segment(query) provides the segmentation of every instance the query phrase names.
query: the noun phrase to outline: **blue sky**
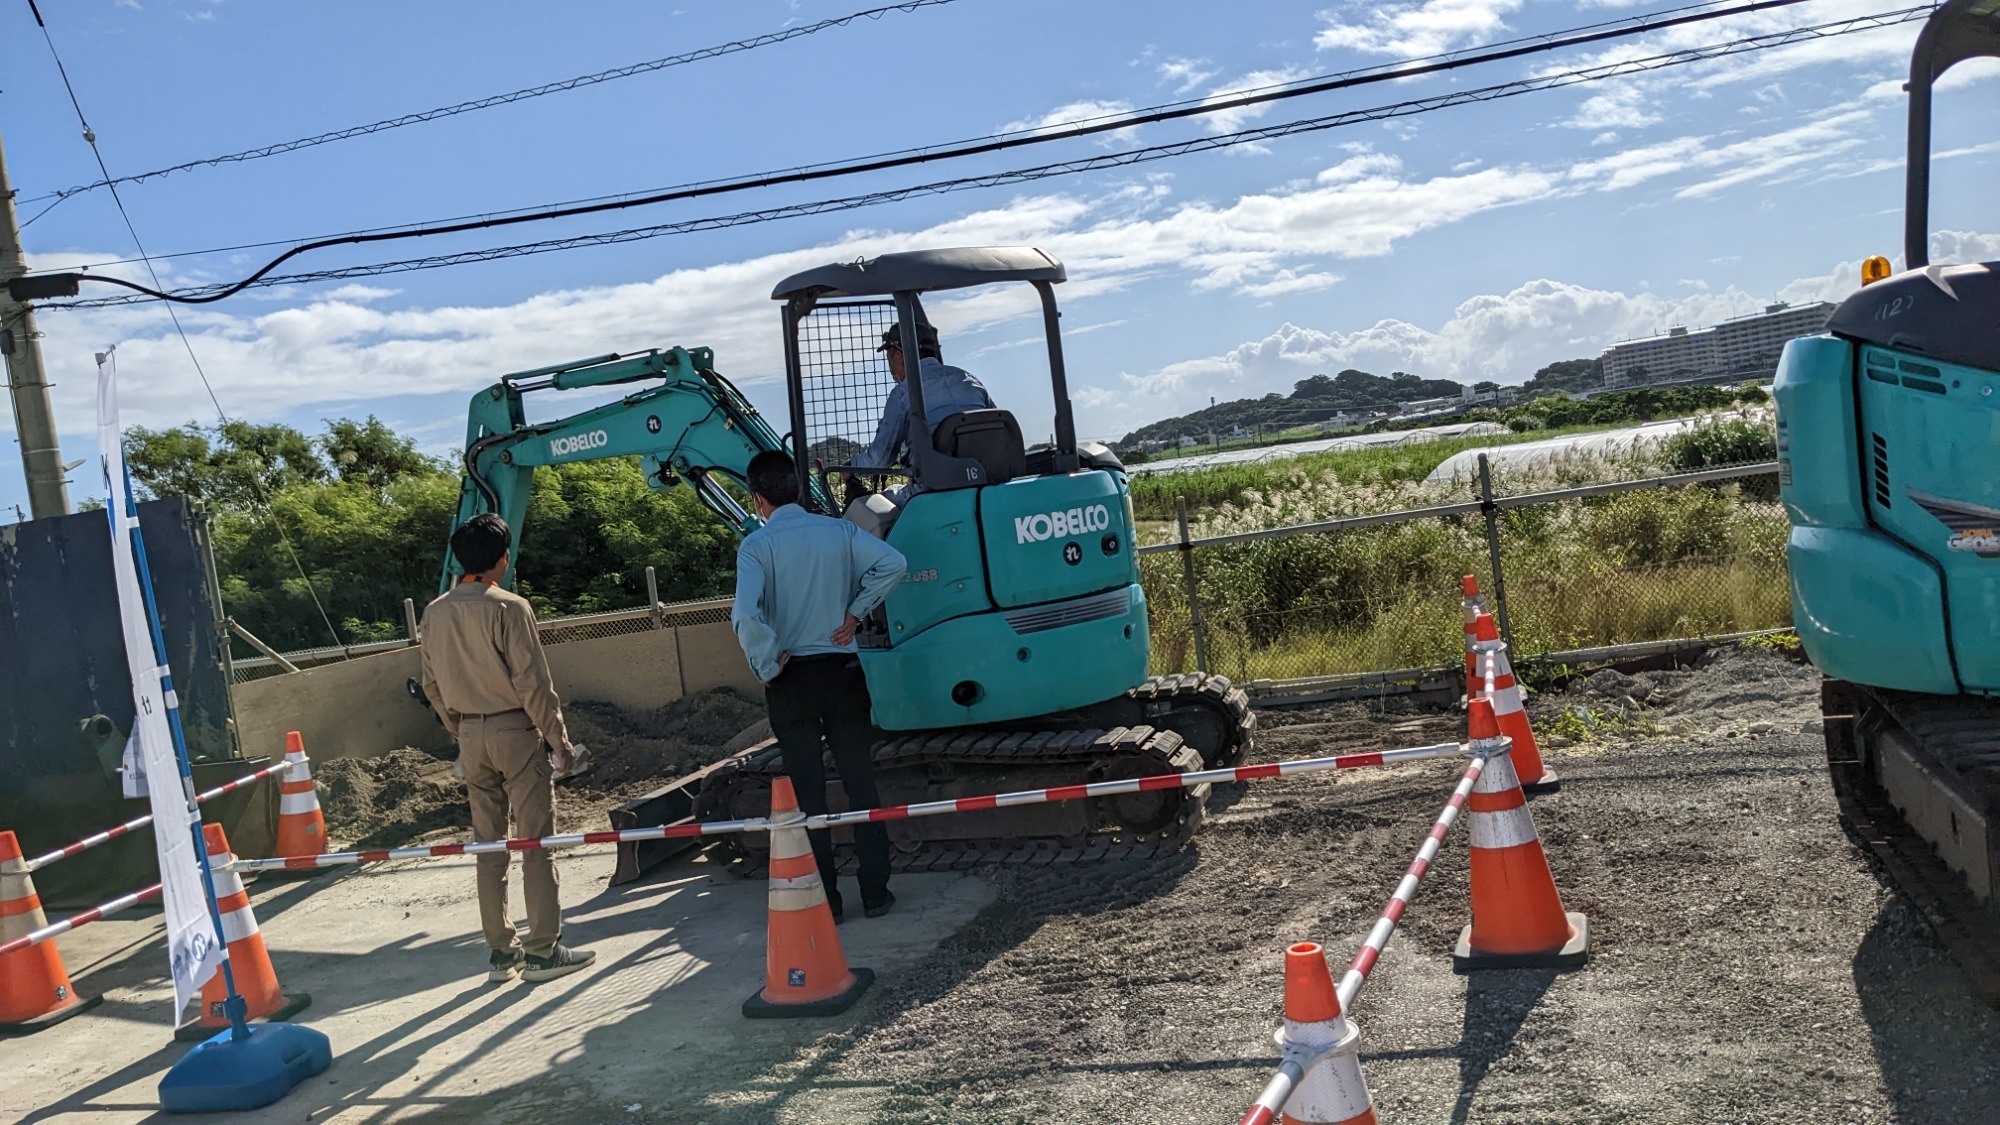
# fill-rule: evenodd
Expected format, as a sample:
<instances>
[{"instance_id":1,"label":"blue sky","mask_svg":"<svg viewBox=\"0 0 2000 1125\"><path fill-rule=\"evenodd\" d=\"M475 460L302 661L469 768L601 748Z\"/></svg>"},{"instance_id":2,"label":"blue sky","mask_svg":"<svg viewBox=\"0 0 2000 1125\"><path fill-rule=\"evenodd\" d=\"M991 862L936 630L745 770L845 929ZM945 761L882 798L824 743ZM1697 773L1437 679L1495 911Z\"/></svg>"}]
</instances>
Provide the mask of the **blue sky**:
<instances>
[{"instance_id":1,"label":"blue sky","mask_svg":"<svg viewBox=\"0 0 2000 1125\"><path fill-rule=\"evenodd\" d=\"M702 343L765 410L782 418L775 281L815 263L919 246L1027 241L1066 260L1066 342L1081 434L1111 438L1149 420L1346 368L1518 383L1547 361L1594 354L1617 339L1851 290L1861 258L1899 249L1903 72L1918 23L1900 27L1129 168L685 236L351 282L259 291L180 314L223 404L233 415L318 429L321 418L374 413L441 453L461 440L466 397L502 373L614 350ZM123 189L134 223L154 254L320 234L648 188L896 149L1316 75L1638 14L1651 6L1564 0L1415 0L1403 4L1167 3L1132 0L956 0L743 53L268 159L181 174ZM281 4L258 0L76 0L43 9L114 175L239 150L814 22L868 6L868 0L739 0L726 4ZM728 213L1334 112L1895 8L1895 4L1822 1L1594 48L1285 102L1223 122L1170 123L1006 155L519 229L311 256L304 269ZM67 459L93 454L91 352L116 341L128 424L214 420L186 354L158 305L41 315ZM25 220L43 207L31 197L97 178L52 61L23 4L0 7L0 130ZM2000 258L2000 218L1989 211L2000 125L1990 110L1993 68L1968 68L1941 93L1933 219L1944 260ZM1046 431L1049 397L1029 305L1010 295L934 302L948 357L978 372L1033 433ZM125 259L133 247L106 193L69 199L24 232L35 267ZM170 284L231 279L264 259L253 252L176 258L160 266ZM0 418L0 520L24 495L10 418Z\"/></svg>"}]
</instances>

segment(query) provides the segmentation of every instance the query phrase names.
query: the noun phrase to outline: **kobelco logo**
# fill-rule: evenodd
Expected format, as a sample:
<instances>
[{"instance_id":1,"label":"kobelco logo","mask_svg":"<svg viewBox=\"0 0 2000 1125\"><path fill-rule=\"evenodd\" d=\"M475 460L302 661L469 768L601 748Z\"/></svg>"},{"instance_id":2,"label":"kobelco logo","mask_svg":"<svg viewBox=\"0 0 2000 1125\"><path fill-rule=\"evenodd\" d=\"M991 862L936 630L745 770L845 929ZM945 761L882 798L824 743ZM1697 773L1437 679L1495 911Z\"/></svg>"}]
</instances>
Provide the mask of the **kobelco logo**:
<instances>
[{"instance_id":1,"label":"kobelco logo","mask_svg":"<svg viewBox=\"0 0 2000 1125\"><path fill-rule=\"evenodd\" d=\"M1014 518L1018 544L1046 541L1052 538L1078 535L1108 529L1112 523L1107 506L1101 504Z\"/></svg>"},{"instance_id":2,"label":"kobelco logo","mask_svg":"<svg viewBox=\"0 0 2000 1125\"><path fill-rule=\"evenodd\" d=\"M608 445L609 435L604 429L591 432L553 439L549 443L552 456L564 456L600 448Z\"/></svg>"}]
</instances>

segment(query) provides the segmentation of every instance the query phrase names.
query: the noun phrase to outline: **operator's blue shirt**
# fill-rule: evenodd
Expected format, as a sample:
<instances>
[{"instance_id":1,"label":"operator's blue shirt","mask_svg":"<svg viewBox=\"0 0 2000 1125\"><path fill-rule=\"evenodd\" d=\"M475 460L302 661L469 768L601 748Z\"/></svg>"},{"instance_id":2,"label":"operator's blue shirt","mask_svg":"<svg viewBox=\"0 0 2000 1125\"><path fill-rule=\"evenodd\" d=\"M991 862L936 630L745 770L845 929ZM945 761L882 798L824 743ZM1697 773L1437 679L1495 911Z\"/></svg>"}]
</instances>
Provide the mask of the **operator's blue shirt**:
<instances>
[{"instance_id":1,"label":"operator's blue shirt","mask_svg":"<svg viewBox=\"0 0 2000 1125\"><path fill-rule=\"evenodd\" d=\"M933 428L951 415L974 409L990 409L995 405L982 383L967 371L932 358L922 358L919 367L927 423ZM906 382L897 382L888 395L874 440L867 449L855 455L851 463L857 467L887 468L896 465L899 452L907 445L909 404Z\"/></svg>"},{"instance_id":2,"label":"operator's blue shirt","mask_svg":"<svg viewBox=\"0 0 2000 1125\"><path fill-rule=\"evenodd\" d=\"M742 541L737 558L737 586L730 620L751 668L761 682L777 678L781 653L793 657L855 651L855 644L835 644L831 636L844 625L846 613L862 618L879 604L901 579L908 565L902 553L846 520L809 513L794 503L776 508L766 522Z\"/></svg>"}]
</instances>

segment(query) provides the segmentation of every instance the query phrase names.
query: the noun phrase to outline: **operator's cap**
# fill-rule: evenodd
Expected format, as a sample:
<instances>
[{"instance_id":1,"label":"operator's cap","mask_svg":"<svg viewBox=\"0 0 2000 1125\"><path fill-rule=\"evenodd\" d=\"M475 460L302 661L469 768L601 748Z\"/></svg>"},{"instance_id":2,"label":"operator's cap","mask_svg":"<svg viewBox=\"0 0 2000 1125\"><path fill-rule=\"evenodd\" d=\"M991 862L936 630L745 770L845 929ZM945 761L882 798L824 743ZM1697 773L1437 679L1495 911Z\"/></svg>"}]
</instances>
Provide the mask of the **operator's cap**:
<instances>
[{"instance_id":1,"label":"operator's cap","mask_svg":"<svg viewBox=\"0 0 2000 1125\"><path fill-rule=\"evenodd\" d=\"M940 343L935 327L920 321L917 327L918 347L938 348ZM901 335L900 322L895 322L883 333L881 345L877 349L878 353L893 345L900 347Z\"/></svg>"}]
</instances>

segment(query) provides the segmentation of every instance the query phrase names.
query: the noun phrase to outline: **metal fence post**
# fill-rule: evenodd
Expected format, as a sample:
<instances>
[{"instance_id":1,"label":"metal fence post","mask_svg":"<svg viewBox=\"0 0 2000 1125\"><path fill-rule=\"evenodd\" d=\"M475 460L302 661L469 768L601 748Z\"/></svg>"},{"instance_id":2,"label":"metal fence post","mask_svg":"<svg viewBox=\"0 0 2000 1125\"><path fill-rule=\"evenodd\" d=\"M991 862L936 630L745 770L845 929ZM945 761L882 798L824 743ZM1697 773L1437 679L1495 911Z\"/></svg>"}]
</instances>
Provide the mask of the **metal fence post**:
<instances>
[{"instance_id":1,"label":"metal fence post","mask_svg":"<svg viewBox=\"0 0 2000 1125\"><path fill-rule=\"evenodd\" d=\"M1209 672L1209 664L1205 626L1200 610L1198 584L1194 566L1185 496L1176 496L1176 509L1179 537L1177 544L1181 559L1189 613L1190 626L1195 649L1197 670L1203 673Z\"/></svg>"},{"instance_id":2,"label":"metal fence post","mask_svg":"<svg viewBox=\"0 0 2000 1125\"><path fill-rule=\"evenodd\" d=\"M403 607L408 644L413 648L419 644L420 621L413 599L406 597L403 601Z\"/></svg>"},{"instance_id":3,"label":"metal fence post","mask_svg":"<svg viewBox=\"0 0 2000 1125\"><path fill-rule=\"evenodd\" d=\"M1514 648L1502 566L1498 510L1492 485L1490 462L1486 453L1479 453L1478 458L1479 482L1481 506L1484 516L1492 577L1493 595L1501 638L1516 661L1522 656Z\"/></svg>"},{"instance_id":4,"label":"metal fence post","mask_svg":"<svg viewBox=\"0 0 2000 1125\"><path fill-rule=\"evenodd\" d=\"M644 576L648 608L652 618L652 628L656 630L664 627L655 566L649 565L644 568Z\"/></svg>"}]
</instances>

